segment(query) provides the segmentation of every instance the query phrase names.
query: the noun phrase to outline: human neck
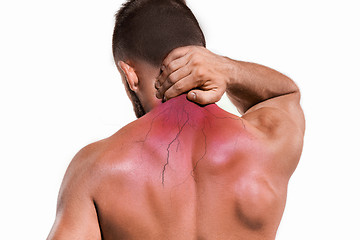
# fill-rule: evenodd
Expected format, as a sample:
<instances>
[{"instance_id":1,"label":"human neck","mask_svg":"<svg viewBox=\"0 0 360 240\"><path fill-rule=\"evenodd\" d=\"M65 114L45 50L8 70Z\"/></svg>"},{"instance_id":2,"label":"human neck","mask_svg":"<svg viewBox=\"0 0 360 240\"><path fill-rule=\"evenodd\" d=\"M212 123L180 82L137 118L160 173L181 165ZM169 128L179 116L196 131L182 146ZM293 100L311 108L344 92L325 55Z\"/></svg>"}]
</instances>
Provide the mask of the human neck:
<instances>
[{"instance_id":1,"label":"human neck","mask_svg":"<svg viewBox=\"0 0 360 240\"><path fill-rule=\"evenodd\" d=\"M194 107L199 108L197 107L201 106L187 99L187 94L182 94L165 102L158 107L161 108L170 107L176 109L182 109L186 106L187 109L190 105L190 107Z\"/></svg>"},{"instance_id":2,"label":"human neck","mask_svg":"<svg viewBox=\"0 0 360 240\"><path fill-rule=\"evenodd\" d=\"M206 111L210 110L211 111L214 109L219 109L219 107L215 104L204 105L200 105L191 101L187 99L187 94L185 93L169 100L159 105L150 111L150 113L155 113L155 114L166 111L176 112L183 111L189 112L193 115L200 110Z\"/></svg>"}]
</instances>

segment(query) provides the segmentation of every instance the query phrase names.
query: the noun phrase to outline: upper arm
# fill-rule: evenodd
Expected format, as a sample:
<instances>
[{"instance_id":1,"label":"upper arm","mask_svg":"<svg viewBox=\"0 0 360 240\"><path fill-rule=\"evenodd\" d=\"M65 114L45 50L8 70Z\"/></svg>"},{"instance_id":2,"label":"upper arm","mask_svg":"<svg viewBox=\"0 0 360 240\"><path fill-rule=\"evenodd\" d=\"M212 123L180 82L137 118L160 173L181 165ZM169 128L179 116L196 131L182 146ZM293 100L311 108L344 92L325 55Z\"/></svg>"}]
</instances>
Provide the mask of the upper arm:
<instances>
[{"instance_id":1,"label":"upper arm","mask_svg":"<svg viewBox=\"0 0 360 240\"><path fill-rule=\"evenodd\" d=\"M242 117L252 128L254 132L256 132L262 136L269 149L273 154L275 163L278 168L281 172L285 172L287 176L290 176L295 169L299 160L302 150L305 127L305 121L303 112L300 105L300 92L295 92L270 99L269 99L254 106L247 111Z\"/></svg>"},{"instance_id":2,"label":"upper arm","mask_svg":"<svg viewBox=\"0 0 360 240\"><path fill-rule=\"evenodd\" d=\"M96 208L91 195L91 180L87 170L86 157L86 150L82 150L72 161L67 170L60 189L56 217L55 222L47 239L50 240L85 239L101 239L101 235L97 215Z\"/></svg>"},{"instance_id":3,"label":"upper arm","mask_svg":"<svg viewBox=\"0 0 360 240\"><path fill-rule=\"evenodd\" d=\"M295 92L273 98L267 100L255 105L245 112L244 116L242 117L250 122L265 133L269 135L274 132L284 130L281 126L288 128L292 128L297 130L303 134L305 130L305 122L304 115L302 109L300 105L300 92Z\"/></svg>"}]
</instances>

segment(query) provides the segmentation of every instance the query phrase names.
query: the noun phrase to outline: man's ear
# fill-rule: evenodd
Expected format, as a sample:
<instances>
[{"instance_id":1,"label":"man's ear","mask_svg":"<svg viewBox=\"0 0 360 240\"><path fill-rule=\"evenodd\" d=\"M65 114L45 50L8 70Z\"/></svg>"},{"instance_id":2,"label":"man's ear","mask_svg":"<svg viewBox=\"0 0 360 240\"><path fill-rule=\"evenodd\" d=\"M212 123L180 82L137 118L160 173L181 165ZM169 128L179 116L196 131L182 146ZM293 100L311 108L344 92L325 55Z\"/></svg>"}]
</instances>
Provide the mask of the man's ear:
<instances>
[{"instance_id":1,"label":"man's ear","mask_svg":"<svg viewBox=\"0 0 360 240\"><path fill-rule=\"evenodd\" d=\"M138 85L139 81L135 71L133 67L122 61L118 61L117 64L119 69L123 72L125 76L129 86L132 91L137 92L138 88Z\"/></svg>"}]
</instances>

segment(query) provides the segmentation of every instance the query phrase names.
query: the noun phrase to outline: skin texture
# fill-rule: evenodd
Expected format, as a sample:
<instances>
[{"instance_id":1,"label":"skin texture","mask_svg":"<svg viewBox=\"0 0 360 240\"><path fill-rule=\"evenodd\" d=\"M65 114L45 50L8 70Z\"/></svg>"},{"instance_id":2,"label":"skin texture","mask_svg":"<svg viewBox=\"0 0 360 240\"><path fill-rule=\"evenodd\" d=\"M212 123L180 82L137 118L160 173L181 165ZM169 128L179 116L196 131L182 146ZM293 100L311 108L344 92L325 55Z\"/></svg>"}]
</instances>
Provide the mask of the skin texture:
<instances>
[{"instance_id":1,"label":"skin texture","mask_svg":"<svg viewBox=\"0 0 360 240\"><path fill-rule=\"evenodd\" d=\"M274 239L285 206L288 181L295 169L301 155L304 130L304 120L299 101L300 95L296 86L291 80L274 70L256 64L244 63L221 57L199 47L187 47L174 50L164 61L162 70L144 63L118 61L119 70L141 101L148 114L126 126L110 137L85 147L75 156L66 173L60 190L56 220L48 239L195 239L199 240L226 239L267 240ZM246 113L241 117L230 114L213 104L225 91L241 112ZM184 73L169 77L179 70ZM191 101L211 104L200 105ZM164 96L167 101L162 103Z\"/></svg>"}]
</instances>

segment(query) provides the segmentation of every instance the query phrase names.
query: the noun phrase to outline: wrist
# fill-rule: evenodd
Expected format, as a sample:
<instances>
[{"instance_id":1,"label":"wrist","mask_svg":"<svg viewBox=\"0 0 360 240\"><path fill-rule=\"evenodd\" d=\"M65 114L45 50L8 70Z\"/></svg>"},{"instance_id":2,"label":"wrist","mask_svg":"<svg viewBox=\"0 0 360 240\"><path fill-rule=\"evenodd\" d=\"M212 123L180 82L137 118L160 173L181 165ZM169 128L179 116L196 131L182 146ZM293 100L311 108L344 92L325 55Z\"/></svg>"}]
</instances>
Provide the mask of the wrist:
<instances>
[{"instance_id":1,"label":"wrist","mask_svg":"<svg viewBox=\"0 0 360 240\"><path fill-rule=\"evenodd\" d=\"M224 57L226 62L225 77L226 75L226 90L230 89L233 87L231 86L236 86L238 85L240 81L239 76L240 76L239 71L240 73L241 63L238 61L234 60L227 57Z\"/></svg>"}]
</instances>

